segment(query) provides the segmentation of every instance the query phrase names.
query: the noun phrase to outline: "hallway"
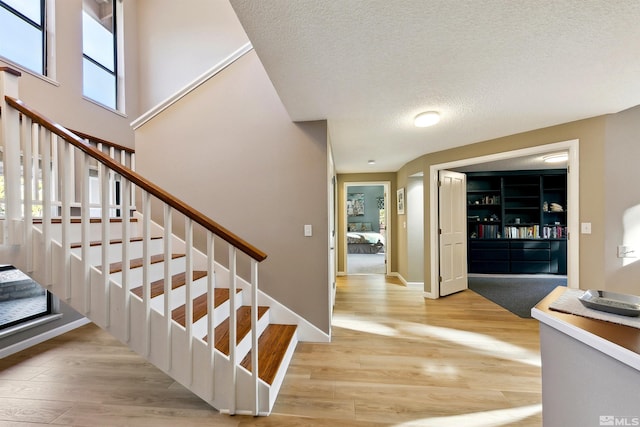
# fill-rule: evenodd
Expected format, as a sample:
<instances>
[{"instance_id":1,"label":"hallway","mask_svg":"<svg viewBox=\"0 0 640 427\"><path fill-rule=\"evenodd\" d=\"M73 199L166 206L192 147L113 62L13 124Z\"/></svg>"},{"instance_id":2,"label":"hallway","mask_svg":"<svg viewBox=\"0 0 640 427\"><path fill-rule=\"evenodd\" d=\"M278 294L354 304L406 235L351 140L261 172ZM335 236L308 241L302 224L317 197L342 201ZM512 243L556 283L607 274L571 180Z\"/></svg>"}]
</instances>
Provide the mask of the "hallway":
<instances>
[{"instance_id":1,"label":"hallway","mask_svg":"<svg viewBox=\"0 0 640 427\"><path fill-rule=\"evenodd\" d=\"M541 426L540 362L537 320L519 318L471 291L467 291L438 300L424 300L420 291L405 288L398 281L382 276L339 276L333 327L333 342L328 344L299 343L271 417L262 418L220 415L161 372L93 325L86 326L0 361L0 396L5 404L0 412L0 425L15 422L85 426L103 425L114 426L194 426L203 425L240 426L414 426Z\"/></svg>"}]
</instances>

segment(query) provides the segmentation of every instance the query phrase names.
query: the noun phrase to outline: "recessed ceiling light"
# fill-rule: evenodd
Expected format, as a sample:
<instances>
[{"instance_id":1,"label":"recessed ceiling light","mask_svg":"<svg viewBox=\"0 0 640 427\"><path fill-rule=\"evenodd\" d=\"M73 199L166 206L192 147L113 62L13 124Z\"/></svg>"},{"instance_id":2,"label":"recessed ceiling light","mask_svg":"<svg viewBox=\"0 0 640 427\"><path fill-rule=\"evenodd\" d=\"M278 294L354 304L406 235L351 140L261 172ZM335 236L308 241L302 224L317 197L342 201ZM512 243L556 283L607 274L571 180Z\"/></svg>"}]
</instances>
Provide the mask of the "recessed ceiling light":
<instances>
[{"instance_id":1,"label":"recessed ceiling light","mask_svg":"<svg viewBox=\"0 0 640 427\"><path fill-rule=\"evenodd\" d=\"M557 163L566 162L568 159L568 153L564 152L562 153L556 153L543 156L543 161L547 163Z\"/></svg>"},{"instance_id":2,"label":"recessed ceiling light","mask_svg":"<svg viewBox=\"0 0 640 427\"><path fill-rule=\"evenodd\" d=\"M376 161L374 160L368 160L368 164L371 165L375 165L376 163Z\"/></svg>"},{"instance_id":3,"label":"recessed ceiling light","mask_svg":"<svg viewBox=\"0 0 640 427\"><path fill-rule=\"evenodd\" d=\"M417 127L426 127L431 126L437 124L440 120L440 114L435 111L427 111L429 112L424 112L417 115L414 120L414 125Z\"/></svg>"}]
</instances>

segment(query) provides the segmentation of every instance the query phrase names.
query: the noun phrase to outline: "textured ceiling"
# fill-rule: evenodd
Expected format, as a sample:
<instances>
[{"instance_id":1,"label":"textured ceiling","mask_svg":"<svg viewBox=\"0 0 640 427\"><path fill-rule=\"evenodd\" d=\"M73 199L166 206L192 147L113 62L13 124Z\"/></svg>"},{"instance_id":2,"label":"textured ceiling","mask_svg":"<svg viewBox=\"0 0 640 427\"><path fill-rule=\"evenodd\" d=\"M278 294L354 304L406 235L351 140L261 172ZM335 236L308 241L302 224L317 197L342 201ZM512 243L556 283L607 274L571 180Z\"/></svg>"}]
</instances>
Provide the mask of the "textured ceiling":
<instances>
[{"instance_id":1,"label":"textured ceiling","mask_svg":"<svg viewBox=\"0 0 640 427\"><path fill-rule=\"evenodd\" d=\"M257 53L292 119L296 121L327 119L338 172L396 171L406 163L424 154L489 139L618 111L640 104L640 0L498 0L469 1L463 0L230 0ZM415 128L411 122L416 114L427 110L439 110L442 116L440 124L429 128ZM367 165L368 159L376 159L376 166Z\"/></svg>"}]
</instances>

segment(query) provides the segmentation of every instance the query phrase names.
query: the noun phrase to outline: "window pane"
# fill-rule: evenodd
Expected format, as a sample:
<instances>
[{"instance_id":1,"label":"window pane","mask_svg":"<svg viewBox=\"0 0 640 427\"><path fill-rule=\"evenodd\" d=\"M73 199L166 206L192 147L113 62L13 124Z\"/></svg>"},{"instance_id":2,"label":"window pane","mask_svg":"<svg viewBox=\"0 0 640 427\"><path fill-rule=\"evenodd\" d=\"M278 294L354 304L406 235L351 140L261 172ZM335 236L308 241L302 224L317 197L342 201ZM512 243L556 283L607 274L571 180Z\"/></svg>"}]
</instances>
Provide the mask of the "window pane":
<instances>
[{"instance_id":1,"label":"window pane","mask_svg":"<svg viewBox=\"0 0 640 427\"><path fill-rule=\"evenodd\" d=\"M0 329L6 328L24 321L45 315L50 313L50 300L45 289L25 274L9 265L0 265Z\"/></svg>"},{"instance_id":2,"label":"window pane","mask_svg":"<svg viewBox=\"0 0 640 427\"><path fill-rule=\"evenodd\" d=\"M110 70L115 72L114 65L114 41L113 34L85 12L83 12L83 53Z\"/></svg>"},{"instance_id":3,"label":"window pane","mask_svg":"<svg viewBox=\"0 0 640 427\"><path fill-rule=\"evenodd\" d=\"M111 108L116 109L116 87L115 76L102 69L85 58L83 58L83 95Z\"/></svg>"},{"instance_id":4,"label":"window pane","mask_svg":"<svg viewBox=\"0 0 640 427\"><path fill-rule=\"evenodd\" d=\"M10 6L17 11L21 13L39 25L42 25L41 10L41 4L40 0L3 0L2 2Z\"/></svg>"},{"instance_id":5,"label":"window pane","mask_svg":"<svg viewBox=\"0 0 640 427\"><path fill-rule=\"evenodd\" d=\"M0 8L0 55L5 57L29 69L38 73L43 73L43 57L42 32L18 17L4 8Z\"/></svg>"}]
</instances>

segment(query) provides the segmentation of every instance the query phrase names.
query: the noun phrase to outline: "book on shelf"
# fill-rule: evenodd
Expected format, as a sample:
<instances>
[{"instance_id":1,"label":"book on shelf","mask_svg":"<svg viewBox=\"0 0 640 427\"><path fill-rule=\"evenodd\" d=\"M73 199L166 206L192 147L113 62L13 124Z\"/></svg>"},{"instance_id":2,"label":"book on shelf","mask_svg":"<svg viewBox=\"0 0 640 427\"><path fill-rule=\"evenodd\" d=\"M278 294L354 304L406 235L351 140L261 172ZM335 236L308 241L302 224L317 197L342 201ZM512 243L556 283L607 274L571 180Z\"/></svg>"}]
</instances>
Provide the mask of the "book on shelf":
<instances>
[{"instance_id":1,"label":"book on shelf","mask_svg":"<svg viewBox=\"0 0 640 427\"><path fill-rule=\"evenodd\" d=\"M498 225L494 225L480 224L478 227L478 232L477 237L481 239L491 239L500 238L499 227Z\"/></svg>"},{"instance_id":2,"label":"book on shelf","mask_svg":"<svg viewBox=\"0 0 640 427\"><path fill-rule=\"evenodd\" d=\"M549 225L541 227L538 225L533 225L529 226L506 226L504 229L504 238L515 238L519 239L534 238L553 239L560 238L558 239L566 238L566 226L554 225Z\"/></svg>"},{"instance_id":3,"label":"book on shelf","mask_svg":"<svg viewBox=\"0 0 640 427\"><path fill-rule=\"evenodd\" d=\"M548 225L543 227L543 238L566 238L566 226L556 225Z\"/></svg>"},{"instance_id":4,"label":"book on shelf","mask_svg":"<svg viewBox=\"0 0 640 427\"><path fill-rule=\"evenodd\" d=\"M519 238L523 239L528 238L540 238L540 226L536 224L537 225L523 226L505 226L504 232L505 238Z\"/></svg>"}]
</instances>

